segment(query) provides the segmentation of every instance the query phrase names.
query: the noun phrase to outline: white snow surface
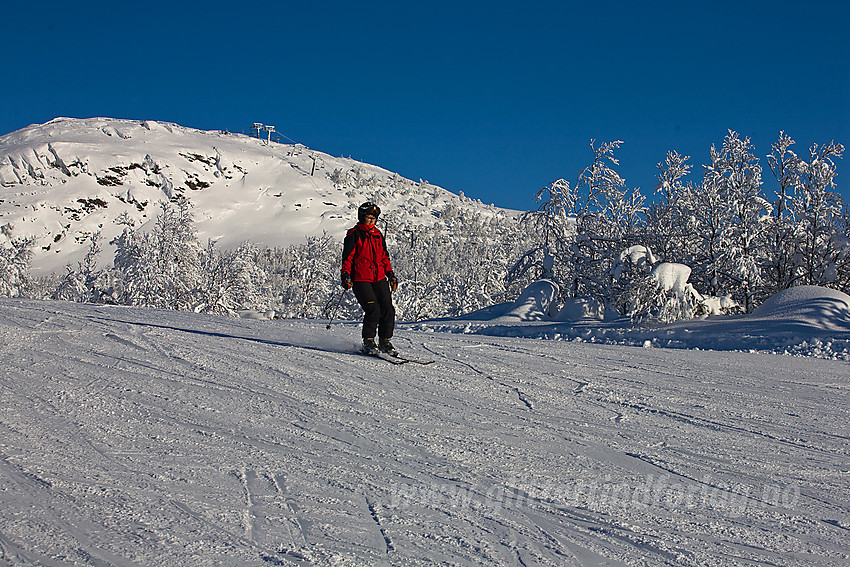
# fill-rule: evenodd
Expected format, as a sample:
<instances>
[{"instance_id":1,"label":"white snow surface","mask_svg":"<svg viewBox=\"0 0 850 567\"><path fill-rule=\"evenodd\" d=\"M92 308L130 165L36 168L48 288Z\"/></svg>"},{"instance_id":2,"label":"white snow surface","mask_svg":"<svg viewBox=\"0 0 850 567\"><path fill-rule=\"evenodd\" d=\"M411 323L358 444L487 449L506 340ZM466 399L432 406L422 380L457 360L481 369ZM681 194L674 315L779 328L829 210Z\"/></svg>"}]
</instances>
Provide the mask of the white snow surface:
<instances>
[{"instance_id":1,"label":"white snow surface","mask_svg":"<svg viewBox=\"0 0 850 567\"><path fill-rule=\"evenodd\" d=\"M99 259L102 265L111 264L115 248L108 243L125 229L118 221L123 214L144 231L160 210L157 204L183 194L192 203L200 241L215 240L223 249L232 249L246 241L269 247L303 243L306 236L341 235L356 222L356 208L366 199L375 200L384 212L382 220L432 225L449 205L470 208L484 215L518 214L457 195L422 181L414 182L379 167L313 150L299 144L281 144L239 134L198 130L164 122L102 118L59 118L0 136L0 227L12 225L12 238L36 237L32 272L37 275L63 271L67 263L75 267L89 249L91 234L101 232L103 253ZM0 245L9 238L0 233Z\"/></svg>"},{"instance_id":2,"label":"white snow surface","mask_svg":"<svg viewBox=\"0 0 850 567\"><path fill-rule=\"evenodd\" d=\"M574 303L567 304L555 317L548 316L549 303L539 297L550 297L542 292L549 289L548 282L543 280L534 284L516 302L500 304L453 319L434 320L415 324L415 328L459 333L548 339L566 341L672 348L757 351L850 361L850 296L836 290L815 286L801 286L782 291L767 300L750 315L714 316L700 320L683 320L672 324L636 326L626 318L603 322L590 315L591 307Z\"/></svg>"},{"instance_id":3,"label":"white snow surface","mask_svg":"<svg viewBox=\"0 0 850 567\"><path fill-rule=\"evenodd\" d=\"M230 565L654 565L710 566L731 565L844 566L850 562L850 367L847 362L761 353L656 348L510 337L512 333L540 334L539 322L495 326L479 321L481 334L437 331L449 321L399 325L394 342L401 352L435 360L434 364L397 366L356 353L359 326L311 321L262 321L133 308L3 299L0 310L0 565ZM785 342L784 329L809 338L847 332L847 298L815 289L798 289L765 305L762 313L713 326L706 321L668 329L672 338L701 335L704 348L723 341L711 335L742 327L764 344ZM827 325L818 313L834 313Z\"/></svg>"}]
</instances>

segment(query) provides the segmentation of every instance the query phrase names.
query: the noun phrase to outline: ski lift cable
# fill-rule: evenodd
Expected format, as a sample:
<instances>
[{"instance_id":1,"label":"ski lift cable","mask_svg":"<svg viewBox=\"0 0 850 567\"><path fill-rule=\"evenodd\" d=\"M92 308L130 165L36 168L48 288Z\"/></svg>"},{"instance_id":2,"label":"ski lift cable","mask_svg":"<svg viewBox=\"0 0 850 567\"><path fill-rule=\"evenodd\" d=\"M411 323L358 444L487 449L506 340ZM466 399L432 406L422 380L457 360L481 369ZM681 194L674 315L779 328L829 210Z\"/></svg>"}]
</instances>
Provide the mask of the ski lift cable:
<instances>
[{"instance_id":1,"label":"ski lift cable","mask_svg":"<svg viewBox=\"0 0 850 567\"><path fill-rule=\"evenodd\" d=\"M266 125L260 122L255 122L251 128L250 126L250 130L256 130L258 135L260 130L270 130L270 134L274 134L277 138L283 138L295 144L299 144L300 143L287 136L275 128L274 126Z\"/></svg>"}]
</instances>

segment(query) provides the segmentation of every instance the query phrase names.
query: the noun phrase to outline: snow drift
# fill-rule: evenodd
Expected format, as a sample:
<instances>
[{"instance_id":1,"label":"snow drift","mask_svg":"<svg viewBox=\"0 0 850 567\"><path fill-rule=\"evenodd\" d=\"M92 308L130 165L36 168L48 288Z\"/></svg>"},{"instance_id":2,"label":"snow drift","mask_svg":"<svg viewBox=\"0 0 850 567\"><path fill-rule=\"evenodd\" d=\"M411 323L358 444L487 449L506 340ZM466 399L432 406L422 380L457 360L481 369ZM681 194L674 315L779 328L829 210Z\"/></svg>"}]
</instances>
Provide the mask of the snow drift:
<instances>
[{"instance_id":1,"label":"snow drift","mask_svg":"<svg viewBox=\"0 0 850 567\"><path fill-rule=\"evenodd\" d=\"M759 351L850 360L850 296L832 289L815 286L800 286L776 294L750 315L714 316L704 319L684 320L668 324L648 324L636 327L626 318L604 321L598 320L599 309L592 301L581 298L568 302L554 318L549 316L550 302L539 302L535 298L550 297L541 291L550 289L544 284L531 286L523 301L504 304L472 313L454 320L444 319L419 323L416 328L475 334L592 342L598 343L676 348L697 348L723 350Z\"/></svg>"},{"instance_id":2,"label":"snow drift","mask_svg":"<svg viewBox=\"0 0 850 567\"><path fill-rule=\"evenodd\" d=\"M819 331L850 331L850 296L837 290L814 286L798 286L779 292L767 300L755 310L749 319L771 322L780 327L787 326L804 326Z\"/></svg>"}]
</instances>

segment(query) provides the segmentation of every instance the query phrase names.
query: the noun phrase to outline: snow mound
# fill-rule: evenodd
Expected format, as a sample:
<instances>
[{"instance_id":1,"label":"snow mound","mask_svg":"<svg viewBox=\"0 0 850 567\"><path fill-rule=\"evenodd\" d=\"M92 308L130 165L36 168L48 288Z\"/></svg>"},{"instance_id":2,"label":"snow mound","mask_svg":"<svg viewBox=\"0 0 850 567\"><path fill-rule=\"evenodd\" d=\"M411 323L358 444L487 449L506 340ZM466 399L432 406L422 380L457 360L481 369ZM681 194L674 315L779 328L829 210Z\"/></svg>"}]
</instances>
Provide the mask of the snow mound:
<instances>
[{"instance_id":1,"label":"snow mound","mask_svg":"<svg viewBox=\"0 0 850 567\"><path fill-rule=\"evenodd\" d=\"M511 323L542 321L551 321L550 308L553 307L559 291L558 285L549 280L539 280L527 286L515 301L502 303L488 307L448 320Z\"/></svg>"},{"instance_id":2,"label":"snow mound","mask_svg":"<svg viewBox=\"0 0 850 567\"><path fill-rule=\"evenodd\" d=\"M802 324L829 331L850 329L850 296L842 292L828 288L816 286L798 286L780 292L771 297L753 312L751 317L755 319L771 320L784 324Z\"/></svg>"},{"instance_id":3,"label":"snow mound","mask_svg":"<svg viewBox=\"0 0 850 567\"><path fill-rule=\"evenodd\" d=\"M515 319L521 321L531 321L550 320L549 311L558 293L558 287L554 282L547 280L540 280L528 286L520 295L514 303L512 308L506 312L503 318Z\"/></svg>"}]
</instances>

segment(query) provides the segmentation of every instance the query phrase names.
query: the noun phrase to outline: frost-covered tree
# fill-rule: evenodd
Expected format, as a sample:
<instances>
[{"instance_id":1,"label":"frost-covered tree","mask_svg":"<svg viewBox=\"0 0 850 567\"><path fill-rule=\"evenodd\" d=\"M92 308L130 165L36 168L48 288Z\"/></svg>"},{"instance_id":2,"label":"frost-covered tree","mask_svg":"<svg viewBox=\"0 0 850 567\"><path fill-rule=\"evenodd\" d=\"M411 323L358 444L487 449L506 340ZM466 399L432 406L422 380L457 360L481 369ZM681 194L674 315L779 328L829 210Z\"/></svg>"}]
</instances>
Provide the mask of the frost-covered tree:
<instances>
[{"instance_id":1,"label":"frost-covered tree","mask_svg":"<svg viewBox=\"0 0 850 567\"><path fill-rule=\"evenodd\" d=\"M593 155L592 163L581 171L574 186L562 179L551 184L540 191L537 198L544 201L537 211L527 214L523 221L540 237L536 245L526 252L512 270L511 274L522 274L533 268L543 277L550 277L555 279L565 297L591 296L609 308L616 306L616 298L625 282L617 279L612 269L621 251L636 242L645 210L643 197L638 189L628 189L623 178L612 168L619 163L613 154L622 141L602 143L597 147L593 139L590 144Z\"/></svg>"},{"instance_id":2,"label":"frost-covered tree","mask_svg":"<svg viewBox=\"0 0 850 567\"><path fill-rule=\"evenodd\" d=\"M161 211L149 233L127 228L113 242L116 246L114 268L120 277L120 301L127 304L179 310L191 310L196 306L195 295L200 275L200 245L197 239L189 201L182 197L173 202L160 203Z\"/></svg>"},{"instance_id":3,"label":"frost-covered tree","mask_svg":"<svg viewBox=\"0 0 850 567\"><path fill-rule=\"evenodd\" d=\"M521 256L508 273L509 281L522 280L526 275L530 275L535 279L548 279L562 281L567 281L571 277L561 272L569 269L572 265L570 261L572 247L575 235L575 221L573 215L576 202L576 195L567 180L559 179L542 188L536 195L536 199L541 203L537 210L525 213L521 219L521 224L536 241L534 245Z\"/></svg>"},{"instance_id":4,"label":"frost-covered tree","mask_svg":"<svg viewBox=\"0 0 850 567\"><path fill-rule=\"evenodd\" d=\"M646 242L650 243L663 259L688 265L693 269L691 280L703 293L713 297L731 296L748 311L777 291L803 283L841 287L840 277L846 256L838 222L842 205L840 197L834 191L835 161L844 149L839 145L812 146L809 163L793 151L794 141L782 131L767 159L776 182L773 202L765 196L761 180L761 167L749 140L730 130L721 148L711 147L711 163L704 167L702 185L679 182L687 172L682 157L672 151L660 168L658 191L663 198L650 209L647 219Z\"/></svg>"},{"instance_id":5,"label":"frost-covered tree","mask_svg":"<svg viewBox=\"0 0 850 567\"><path fill-rule=\"evenodd\" d=\"M846 291L848 287L846 274L850 269L848 265L850 250L848 246L844 222L845 206L840 196L834 191L837 172L836 159L842 158L844 147L840 144L833 143L811 146L807 162L792 150L795 141L782 132L768 157L771 169L777 182L775 215L770 239L771 248L768 255L768 268L766 272L771 293L796 285L828 285Z\"/></svg>"},{"instance_id":6,"label":"frost-covered tree","mask_svg":"<svg viewBox=\"0 0 850 567\"><path fill-rule=\"evenodd\" d=\"M713 273L712 283L715 293L736 288L748 313L755 307L762 283L762 270L763 248L766 242L771 206L762 193L762 169L749 138L740 138L736 132L730 130L719 150L713 145L710 153L711 163L704 167L703 188L704 194L718 200L714 211L717 215L710 223L711 235L717 238L709 242L715 255L708 270Z\"/></svg>"},{"instance_id":7,"label":"frost-covered tree","mask_svg":"<svg viewBox=\"0 0 850 567\"><path fill-rule=\"evenodd\" d=\"M243 243L237 249L223 252L218 250L213 242L209 241L205 250L201 253L200 278L194 296L195 305L194 312L234 315L240 310L251 310L263 312L270 310L271 300L266 284L267 274L260 264L256 247L249 243Z\"/></svg>"},{"instance_id":8,"label":"frost-covered tree","mask_svg":"<svg viewBox=\"0 0 850 567\"><path fill-rule=\"evenodd\" d=\"M52 299L89 303L111 302L115 301L111 272L97 265L97 261L101 251L100 241L101 236L99 231L91 236L91 243L85 257L75 268L70 265L66 266L66 272L55 287L51 294Z\"/></svg>"},{"instance_id":9,"label":"frost-covered tree","mask_svg":"<svg viewBox=\"0 0 850 567\"><path fill-rule=\"evenodd\" d=\"M394 225L387 239L395 271L401 283L394 297L398 317L403 320L416 320L432 317L460 315L507 300L510 294L504 277L508 266L516 261L523 237L518 223L503 213L490 216L470 212L466 209L449 205L443 212L440 223L429 225L399 223Z\"/></svg>"},{"instance_id":10,"label":"frost-covered tree","mask_svg":"<svg viewBox=\"0 0 850 567\"><path fill-rule=\"evenodd\" d=\"M688 162L691 158L670 150L663 162L656 165L659 171L656 193L661 197L648 208L646 216L646 228L643 239L645 243L661 257L670 261L690 263L687 251L695 248L696 215L690 198L694 191L692 183L683 181L690 172L692 167Z\"/></svg>"},{"instance_id":11,"label":"frost-covered tree","mask_svg":"<svg viewBox=\"0 0 850 567\"><path fill-rule=\"evenodd\" d=\"M796 142L783 131L780 131L778 140L771 147L771 153L767 156L770 169L779 184L776 193L777 200L774 207L774 215L778 218L785 216L788 210L787 203L789 198L799 184L804 167L804 162L791 148Z\"/></svg>"},{"instance_id":12,"label":"frost-covered tree","mask_svg":"<svg viewBox=\"0 0 850 567\"><path fill-rule=\"evenodd\" d=\"M809 150L809 161L801 164L799 180L789 201L791 212L798 223L797 278L795 283L813 285L829 285L838 281L840 272L847 269L848 257L846 234L842 234L841 228L844 205L840 196L834 191L837 174L836 160L843 156L844 146L833 142L825 145L814 144Z\"/></svg>"},{"instance_id":13,"label":"frost-covered tree","mask_svg":"<svg viewBox=\"0 0 850 567\"><path fill-rule=\"evenodd\" d=\"M267 288L272 295L275 310L283 317L302 318L321 318L326 312L332 296L339 297L339 257L343 246L329 234L325 233L321 236L308 236L303 244L263 251L258 254L259 265L267 275Z\"/></svg>"},{"instance_id":14,"label":"frost-covered tree","mask_svg":"<svg viewBox=\"0 0 850 567\"><path fill-rule=\"evenodd\" d=\"M767 157L770 169L777 182L772 220L766 245L766 258L764 268L765 295L770 295L794 285L798 276L796 266L800 237L801 225L797 221L793 208L789 208L790 200L800 183L802 173L805 168L805 163L792 149L795 141L783 131L776 142L772 145L772 151Z\"/></svg>"},{"instance_id":15,"label":"frost-covered tree","mask_svg":"<svg viewBox=\"0 0 850 567\"><path fill-rule=\"evenodd\" d=\"M609 309L615 307L617 295L622 291L623 283L615 279L612 269L616 260L623 249L637 243L636 238L645 211L644 198L638 189L627 189L624 179L613 169L619 162L614 156L614 152L623 142L617 141L603 143L596 147L594 141L590 141L594 157L592 163L581 172L575 185L574 211L576 235L571 258L573 266L572 296L588 295L599 300Z\"/></svg>"},{"instance_id":16,"label":"frost-covered tree","mask_svg":"<svg viewBox=\"0 0 850 567\"><path fill-rule=\"evenodd\" d=\"M440 296L440 291L444 284L442 276L447 264L445 256L450 245L450 238L444 231L441 225L427 225L416 228L403 225L396 225L392 239L387 241L395 272L400 279L399 288L394 295L398 319L418 320L433 316L436 306L440 306L436 311L443 314L445 310L444 300Z\"/></svg>"},{"instance_id":17,"label":"frost-covered tree","mask_svg":"<svg viewBox=\"0 0 850 567\"><path fill-rule=\"evenodd\" d=\"M0 297L17 297L25 295L26 289L30 281L30 268L33 255L31 248L35 242L35 238L18 238L11 240L8 246L0 245ZM3 234L11 238L11 229L10 225L5 225Z\"/></svg>"},{"instance_id":18,"label":"frost-covered tree","mask_svg":"<svg viewBox=\"0 0 850 567\"><path fill-rule=\"evenodd\" d=\"M683 263L692 268L692 281L705 293L716 297L725 293L736 293L749 310L753 308L762 284L762 261L769 225L770 203L763 197L761 185L761 167L748 138L741 139L736 132L730 130L720 149L713 145L710 152L710 163L703 166L703 180L701 184L672 184L673 190L661 208L660 218L652 218L648 226L655 230L668 221L674 245L663 247L665 260ZM661 182L662 186L683 171L680 156L668 154L669 171L662 169ZM651 240L656 243L664 240L665 235L656 233Z\"/></svg>"}]
</instances>

